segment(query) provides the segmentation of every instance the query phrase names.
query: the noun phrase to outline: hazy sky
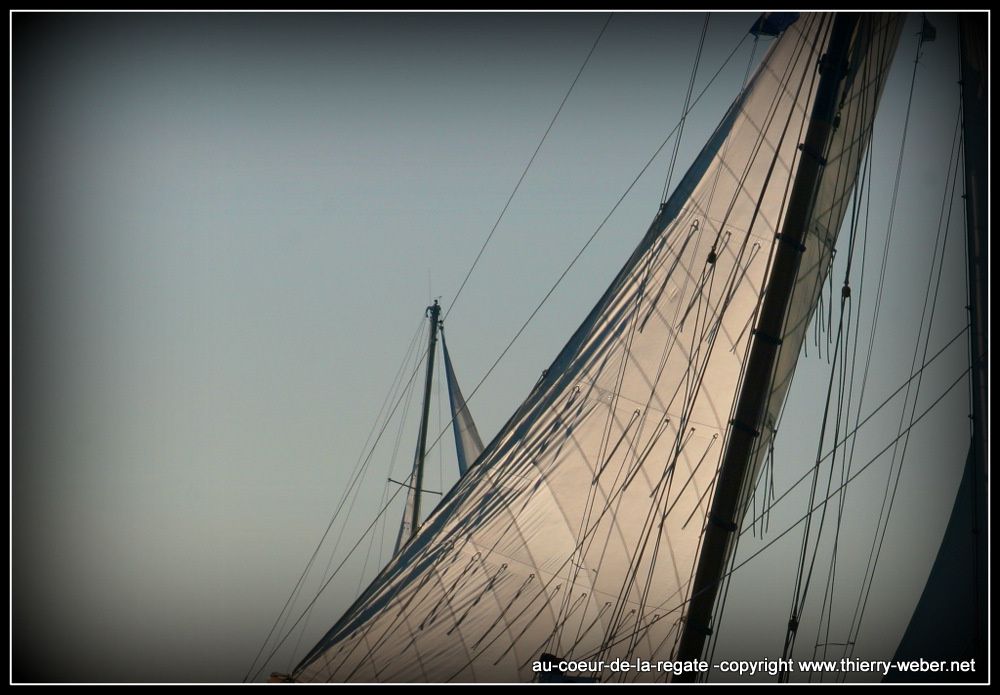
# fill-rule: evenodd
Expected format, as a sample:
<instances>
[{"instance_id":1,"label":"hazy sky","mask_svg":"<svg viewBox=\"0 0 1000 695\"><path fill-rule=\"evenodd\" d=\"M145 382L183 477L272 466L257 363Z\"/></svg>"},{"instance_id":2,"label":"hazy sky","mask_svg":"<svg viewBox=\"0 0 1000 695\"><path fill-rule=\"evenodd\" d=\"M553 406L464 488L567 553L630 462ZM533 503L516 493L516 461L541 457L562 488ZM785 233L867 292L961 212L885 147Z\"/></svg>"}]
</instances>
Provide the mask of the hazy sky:
<instances>
[{"instance_id":1,"label":"hazy sky","mask_svg":"<svg viewBox=\"0 0 1000 695\"><path fill-rule=\"evenodd\" d=\"M17 13L13 17L13 335L12 586L14 680L129 681L240 681L339 501L402 357L432 295L446 308L608 15L604 14L353 14ZM616 14L447 323L448 344L467 396L680 116L704 15L668 13ZM935 14L939 40L923 46L872 367L862 411L868 413L908 378L938 222L958 104L955 18ZM912 436L864 634L866 653L890 656L920 592L949 513L968 447L968 392L963 382ZM611 281L657 210L669 159L668 145L469 405L485 440L491 439ZM735 576L726 617L740 627L718 649L777 656L784 634L793 569L774 570L796 556L801 534L794 532ZM877 124L866 291L875 291L920 15L908 18ZM829 367L809 340L779 438L775 484L780 493L813 463ZM674 183L700 148L766 47L746 40L686 123ZM398 434L395 420L377 451L344 533L338 560L373 518L390 476L403 477L412 459L414 423ZM888 468L888 456L851 486L852 526L845 530L844 597L863 566ZM962 213L956 204L930 343L931 355L965 325ZM746 34L754 14L712 14L695 93ZM352 560L312 615L296 659L331 625L358 592L362 562ZM967 344L960 339L927 371L917 411L929 405L967 366ZM862 431L858 465L896 436L902 397ZM456 478L451 440L446 437L431 455L430 487L447 486ZM805 489L776 508L768 540L805 512ZM402 510L392 510L383 533L389 549ZM444 428L435 391L432 437ZM843 278L842 253L834 273L835 295ZM294 664L286 654L274 671Z\"/></svg>"}]
</instances>

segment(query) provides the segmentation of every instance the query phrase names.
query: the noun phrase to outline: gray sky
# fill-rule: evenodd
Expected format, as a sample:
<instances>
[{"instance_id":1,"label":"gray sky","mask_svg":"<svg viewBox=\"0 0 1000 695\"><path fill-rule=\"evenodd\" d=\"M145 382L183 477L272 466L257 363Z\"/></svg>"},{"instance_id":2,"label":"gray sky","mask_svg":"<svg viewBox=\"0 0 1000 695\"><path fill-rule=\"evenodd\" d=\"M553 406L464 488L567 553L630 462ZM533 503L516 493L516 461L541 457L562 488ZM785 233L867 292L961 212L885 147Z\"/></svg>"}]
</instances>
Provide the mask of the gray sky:
<instances>
[{"instance_id":1,"label":"gray sky","mask_svg":"<svg viewBox=\"0 0 1000 695\"><path fill-rule=\"evenodd\" d=\"M446 308L604 22L607 14L15 14L13 18L13 631L15 680L240 681L330 518L429 298L440 295ZM447 323L449 347L467 395L679 118L703 15L616 14ZM867 414L907 378L929 270L958 103L954 16L938 15L938 41L923 47L872 368L862 410ZM867 654L890 657L919 593L952 504L967 450L967 389L962 383L912 436L863 639ZM497 431L615 275L656 211L671 148L667 146L470 404L485 440ZM720 652L778 656L794 570L774 570L796 556L801 534L794 532L735 577L726 616L736 627ZM916 15L906 25L875 129L875 166L866 283L877 278L919 21ZM774 481L779 493L813 463L829 367L810 343L787 405ZM390 476L403 477L412 457L415 423L398 432L395 420L376 451L335 562L370 522ZM842 569L845 604L867 556L873 521L888 472L888 456L852 485ZM675 183L735 96L752 56L748 40L695 109L684 130ZM929 355L965 325L961 209L955 206ZM696 94L743 36L755 14L713 14L696 83ZM363 570L353 559L319 604L295 657L300 657L356 595ZM918 414L968 365L961 339L927 371ZM861 464L895 436L902 398L864 429L856 458ZM450 485L456 474L450 438L431 455L430 487ZM776 508L768 540L805 512L804 489ZM401 511L392 510L384 533L388 552ZM432 436L443 429L435 397ZM839 258L833 287L844 278Z\"/></svg>"}]
</instances>

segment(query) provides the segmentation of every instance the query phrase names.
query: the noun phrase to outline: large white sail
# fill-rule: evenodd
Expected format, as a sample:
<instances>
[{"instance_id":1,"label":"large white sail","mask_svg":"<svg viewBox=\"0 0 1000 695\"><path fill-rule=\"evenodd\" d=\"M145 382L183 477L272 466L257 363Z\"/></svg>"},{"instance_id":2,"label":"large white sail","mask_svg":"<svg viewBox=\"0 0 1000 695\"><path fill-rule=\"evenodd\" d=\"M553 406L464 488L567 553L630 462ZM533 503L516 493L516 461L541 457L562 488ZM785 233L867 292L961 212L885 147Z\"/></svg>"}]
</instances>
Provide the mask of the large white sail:
<instances>
[{"instance_id":1,"label":"large white sail","mask_svg":"<svg viewBox=\"0 0 1000 695\"><path fill-rule=\"evenodd\" d=\"M419 530L292 674L298 681L531 681L532 663L544 652L571 659L670 658L677 642L717 470L766 278L771 250L783 221L785 200L801 156L822 156L825 162L767 407L772 419L783 400L818 293L830 266L832 250L869 136L884 77L897 43L901 17L864 14L856 29L837 128L827 153L804 153L798 149L809 117L832 17L825 13L800 16L774 44L619 274L515 414ZM760 460L751 466L744 495L749 494ZM664 673L637 674L636 678L663 679Z\"/></svg>"}]
</instances>

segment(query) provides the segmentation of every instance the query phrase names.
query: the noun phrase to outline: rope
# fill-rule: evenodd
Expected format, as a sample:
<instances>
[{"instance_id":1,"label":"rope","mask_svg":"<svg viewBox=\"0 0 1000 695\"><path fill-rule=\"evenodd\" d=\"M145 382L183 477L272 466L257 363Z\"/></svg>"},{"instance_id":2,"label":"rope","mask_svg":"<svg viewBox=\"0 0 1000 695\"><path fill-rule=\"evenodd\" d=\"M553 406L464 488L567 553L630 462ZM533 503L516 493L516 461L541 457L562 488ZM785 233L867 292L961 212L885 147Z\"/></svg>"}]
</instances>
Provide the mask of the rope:
<instances>
[{"instance_id":1,"label":"rope","mask_svg":"<svg viewBox=\"0 0 1000 695\"><path fill-rule=\"evenodd\" d=\"M721 582L764 552L806 520L804 515L766 544L730 570L717 581ZM967 368L959 376L928 408L923 411L903 433L907 432L927 415L958 385L965 379L971 368ZM845 483L832 492L831 498L838 494L873 464L899 440L898 436L887 445L854 473ZM643 627L644 631L665 618L669 617L673 611L689 603L694 598L693 594L676 607L659 616L652 619ZM631 637L631 635L614 641L601 647L602 651L618 644ZM589 660L598 656L601 651L595 651L581 658L581 660ZM824 499L810 513L829 500Z\"/></svg>"},{"instance_id":2,"label":"rope","mask_svg":"<svg viewBox=\"0 0 1000 695\"><path fill-rule=\"evenodd\" d=\"M843 379L836 381L839 363L842 376L844 358L840 347L847 344L848 337L844 334L845 316L850 305L848 293L842 291L839 312L837 334L832 357L827 351L831 367L816 454L817 462L813 469L813 479L808 508L812 507L815 499L820 468L818 461L822 455L835 382L838 386L834 436L835 442L840 428L844 388ZM828 507L824 502L807 574L805 568L806 556L808 552L812 516L811 511L807 516L803 534L795 585L783 653L783 658L791 658L798 632L798 623L803 613L817 558L820 541L825 525ZM862 181L860 186L855 188L853 195L855 204L852 216L848 248L848 255L843 284L844 288L849 288L854 246L857 230L857 203L866 182ZM852 123L854 131L848 136L856 141L864 136L866 110L862 109ZM853 172L849 167L842 167L835 183L835 192L842 185L846 188ZM835 460L831 463L826 488L826 499L829 499L835 465ZM832 315L832 286L833 272L829 275L831 291L831 319ZM788 672L782 672L781 680L787 681ZM846 324L850 334L850 319L848 314ZM822 326L822 313L817 324ZM868 61L866 69L872 64Z\"/></svg>"},{"instance_id":3,"label":"rope","mask_svg":"<svg viewBox=\"0 0 1000 695\"><path fill-rule=\"evenodd\" d=\"M923 353L925 357L929 347L931 329L935 315L945 256L945 252L958 177L958 157L954 156L955 166L947 218L943 217L944 202L948 200L947 179L945 185L945 198L942 202L942 219L945 219L943 235L940 220L935 245L935 253L930 268L922 313L911 368L911 373L917 361L917 355L920 349L919 340L922 333L926 314L931 285L934 280L934 260L938 260L937 277L928 320L927 333L924 339ZM909 438L908 434L904 439L895 480L885 513L885 519L874 555L870 560L870 573L867 587L864 591L864 599L859 609L855 611L856 621L852 620L854 637L847 641L856 641L860 632L861 622L867 605L874 579L899 485ZM912 418L915 411L923 378L921 374L917 380L911 415L911 426L906 428L907 434L912 426ZM902 432L908 399L908 389L901 414L898 432ZM957 135L961 115L955 125ZM939 253L937 246L941 239L941 248ZM895 459L896 447L893 448L893 458ZM853 654L853 644L849 650Z\"/></svg>"},{"instance_id":4,"label":"rope","mask_svg":"<svg viewBox=\"0 0 1000 695\"><path fill-rule=\"evenodd\" d=\"M915 379L949 347L966 333L968 326L966 326L953 337L929 360L914 374L902 384L879 405L837 443L836 447L842 445L852 438L856 433L895 398L911 382ZM741 535L752 529L752 524L763 519L766 514L813 473L812 467L779 496L775 498L770 506L754 519L751 525L746 527L741 531ZM825 462L835 451L830 451L820 459L819 463Z\"/></svg>"}]
</instances>

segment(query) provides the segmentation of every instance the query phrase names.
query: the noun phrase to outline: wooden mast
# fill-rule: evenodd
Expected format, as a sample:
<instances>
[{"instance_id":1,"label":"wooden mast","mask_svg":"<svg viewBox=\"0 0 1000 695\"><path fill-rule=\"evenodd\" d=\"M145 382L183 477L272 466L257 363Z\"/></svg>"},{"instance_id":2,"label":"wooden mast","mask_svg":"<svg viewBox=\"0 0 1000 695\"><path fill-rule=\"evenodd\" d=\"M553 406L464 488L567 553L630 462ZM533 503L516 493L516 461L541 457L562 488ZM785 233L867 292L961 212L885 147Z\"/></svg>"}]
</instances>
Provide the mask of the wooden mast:
<instances>
[{"instance_id":1,"label":"wooden mast","mask_svg":"<svg viewBox=\"0 0 1000 695\"><path fill-rule=\"evenodd\" d=\"M741 492L757 441L784 330L785 317L799 267L807 225L813 210L816 192L825 164L823 157L833 131L842 80L845 75L848 52L858 17L852 13L838 13L834 19L827 52L820 62L820 80L804 142L800 146L802 153L775 252L772 274L762 304L734 417L730 423L728 444L721 463L715 495L707 523L676 658L681 661L701 659L706 638L711 634L712 613L738 521L737 515ZM675 681L692 680L696 674L688 672L678 675Z\"/></svg>"}]
</instances>

